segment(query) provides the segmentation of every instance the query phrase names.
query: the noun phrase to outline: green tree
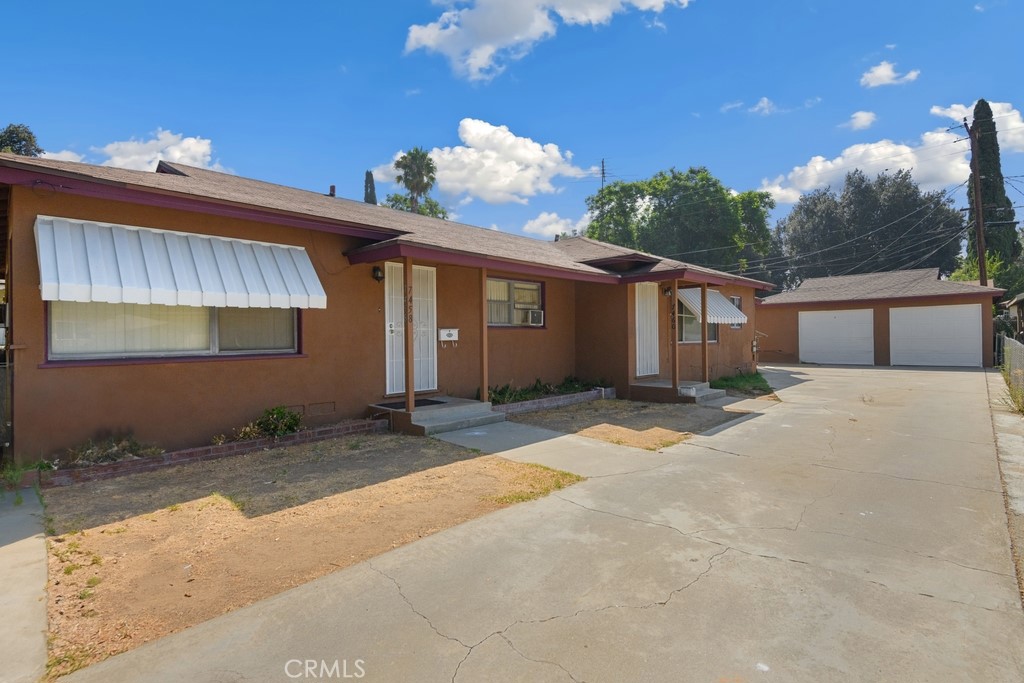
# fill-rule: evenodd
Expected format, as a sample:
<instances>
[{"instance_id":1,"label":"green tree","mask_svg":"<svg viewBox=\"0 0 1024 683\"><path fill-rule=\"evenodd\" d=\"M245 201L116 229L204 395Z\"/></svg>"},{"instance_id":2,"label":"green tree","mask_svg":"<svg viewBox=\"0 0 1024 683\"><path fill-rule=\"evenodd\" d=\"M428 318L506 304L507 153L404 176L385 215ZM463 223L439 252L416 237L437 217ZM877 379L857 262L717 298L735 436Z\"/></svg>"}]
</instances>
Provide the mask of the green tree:
<instances>
[{"instance_id":1,"label":"green tree","mask_svg":"<svg viewBox=\"0 0 1024 683\"><path fill-rule=\"evenodd\" d=\"M44 151L38 144L34 134L26 124L10 124L0 132L0 152L11 153L24 156L39 157Z\"/></svg>"},{"instance_id":2,"label":"green tree","mask_svg":"<svg viewBox=\"0 0 1024 683\"><path fill-rule=\"evenodd\" d=\"M364 182L364 202L367 203L376 205L377 201L374 178L371 171L367 170L365 173Z\"/></svg>"},{"instance_id":3,"label":"green tree","mask_svg":"<svg viewBox=\"0 0 1024 683\"><path fill-rule=\"evenodd\" d=\"M418 212L420 199L427 195L436 181L436 166L426 150L416 146L394 162L394 169L400 173L395 180L407 190L410 208L411 212Z\"/></svg>"},{"instance_id":4,"label":"green tree","mask_svg":"<svg viewBox=\"0 0 1024 683\"><path fill-rule=\"evenodd\" d=\"M418 204L415 212L427 216L444 220L448 220L448 212L442 205L432 198L427 196ZM394 193L387 196L383 205L395 209L404 211L413 212L410 196Z\"/></svg>"},{"instance_id":5,"label":"green tree","mask_svg":"<svg viewBox=\"0 0 1024 683\"><path fill-rule=\"evenodd\" d=\"M828 187L803 195L787 216L778 223L777 231L786 258L790 282L794 284L805 278L834 275L868 273L914 268L938 267L945 276L955 270L965 227L962 214L954 208L952 199L944 192L922 192L908 170L880 174L872 180L858 169L846 175L842 193L837 194Z\"/></svg>"},{"instance_id":6,"label":"green tree","mask_svg":"<svg viewBox=\"0 0 1024 683\"><path fill-rule=\"evenodd\" d=\"M768 213L775 205L768 193L754 191L734 194L704 167L693 167L684 172L674 169L659 172L649 179L630 182L615 181L586 199L589 212L593 218L586 231L588 237L692 263L745 273L752 261L762 259L770 247L772 236L768 224Z\"/></svg>"},{"instance_id":7,"label":"green tree","mask_svg":"<svg viewBox=\"0 0 1024 683\"><path fill-rule=\"evenodd\" d=\"M1009 264L1021 256L1022 247L1017 230L1013 205L1006 193L1002 171L996 125L990 105L983 99L978 99L973 112L973 124L977 137L978 168L981 179L981 201L985 226L985 242L986 252L997 256L1002 263ZM969 186L969 221L972 226L976 225L976 212L972 174ZM976 234L973 229L968 235L968 254L977 254Z\"/></svg>"}]
</instances>

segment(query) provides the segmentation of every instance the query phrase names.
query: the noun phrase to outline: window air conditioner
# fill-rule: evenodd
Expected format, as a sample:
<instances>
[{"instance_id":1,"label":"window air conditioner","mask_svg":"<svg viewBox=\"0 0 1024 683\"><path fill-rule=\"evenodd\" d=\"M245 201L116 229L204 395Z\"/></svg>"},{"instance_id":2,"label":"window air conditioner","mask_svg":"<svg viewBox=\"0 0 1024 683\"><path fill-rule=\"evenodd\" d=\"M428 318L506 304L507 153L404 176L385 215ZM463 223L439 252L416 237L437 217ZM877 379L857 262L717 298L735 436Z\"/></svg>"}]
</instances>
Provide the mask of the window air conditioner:
<instances>
[{"instance_id":1,"label":"window air conditioner","mask_svg":"<svg viewBox=\"0 0 1024 683\"><path fill-rule=\"evenodd\" d=\"M544 326L544 310L530 310L528 313L528 324L531 326Z\"/></svg>"}]
</instances>

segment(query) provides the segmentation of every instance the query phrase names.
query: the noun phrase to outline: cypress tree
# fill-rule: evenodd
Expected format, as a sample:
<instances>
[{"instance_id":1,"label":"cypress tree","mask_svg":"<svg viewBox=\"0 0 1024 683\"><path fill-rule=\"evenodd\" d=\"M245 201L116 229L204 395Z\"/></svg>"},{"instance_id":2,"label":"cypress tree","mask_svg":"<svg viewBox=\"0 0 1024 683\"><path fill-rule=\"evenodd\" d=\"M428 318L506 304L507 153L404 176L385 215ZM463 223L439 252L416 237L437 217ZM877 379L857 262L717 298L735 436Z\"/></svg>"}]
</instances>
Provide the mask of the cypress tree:
<instances>
[{"instance_id":1,"label":"cypress tree","mask_svg":"<svg viewBox=\"0 0 1024 683\"><path fill-rule=\"evenodd\" d=\"M378 203L375 190L375 182L371 171L367 170L365 173L364 184L364 202L367 203L376 205Z\"/></svg>"},{"instance_id":2,"label":"cypress tree","mask_svg":"<svg viewBox=\"0 0 1024 683\"><path fill-rule=\"evenodd\" d=\"M983 99L979 99L974 108L972 126L977 132L978 167L981 178L981 198L985 227L985 244L987 254L998 256L1004 264L1009 264L1022 254L1022 246L1019 240L1012 203L1006 194L1002 172L996 126L990 105ZM973 192L969 192L969 219L971 226L975 225L976 208ZM972 229L968 234L968 255L976 254L976 234ZM967 187L973 187L973 173Z\"/></svg>"}]
</instances>

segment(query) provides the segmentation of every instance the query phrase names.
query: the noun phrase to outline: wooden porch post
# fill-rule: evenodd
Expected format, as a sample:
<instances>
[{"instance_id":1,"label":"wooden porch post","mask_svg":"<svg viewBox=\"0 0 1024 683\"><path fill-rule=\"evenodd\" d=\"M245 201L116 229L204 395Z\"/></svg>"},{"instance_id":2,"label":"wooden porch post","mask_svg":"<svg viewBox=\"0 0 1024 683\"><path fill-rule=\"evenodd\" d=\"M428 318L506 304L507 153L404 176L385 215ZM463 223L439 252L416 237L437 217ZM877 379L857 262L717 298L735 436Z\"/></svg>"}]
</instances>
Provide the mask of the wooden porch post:
<instances>
[{"instance_id":1,"label":"wooden porch post","mask_svg":"<svg viewBox=\"0 0 1024 683\"><path fill-rule=\"evenodd\" d=\"M481 297L481 327L480 334L481 338L480 361L480 400L486 403L489 399L489 379L488 375L489 363L488 317L487 280L487 269L482 267L480 273L481 283L480 293Z\"/></svg>"},{"instance_id":2,"label":"wooden porch post","mask_svg":"<svg viewBox=\"0 0 1024 683\"><path fill-rule=\"evenodd\" d=\"M671 295L669 301L671 316L671 377L673 393L674 396L678 395L679 387L679 375L678 356L679 352L678 317L678 280L673 279L671 283L672 287Z\"/></svg>"},{"instance_id":3,"label":"wooden porch post","mask_svg":"<svg viewBox=\"0 0 1024 683\"><path fill-rule=\"evenodd\" d=\"M701 284L700 290L701 294L701 347L702 369L702 382L709 382L709 358L708 335L708 315L707 304L708 286L706 282Z\"/></svg>"},{"instance_id":4,"label":"wooden porch post","mask_svg":"<svg viewBox=\"0 0 1024 683\"><path fill-rule=\"evenodd\" d=\"M415 408L414 328L413 277L413 263L411 257L403 257L404 304L405 308L404 337L405 402L407 412L413 412Z\"/></svg>"}]
</instances>

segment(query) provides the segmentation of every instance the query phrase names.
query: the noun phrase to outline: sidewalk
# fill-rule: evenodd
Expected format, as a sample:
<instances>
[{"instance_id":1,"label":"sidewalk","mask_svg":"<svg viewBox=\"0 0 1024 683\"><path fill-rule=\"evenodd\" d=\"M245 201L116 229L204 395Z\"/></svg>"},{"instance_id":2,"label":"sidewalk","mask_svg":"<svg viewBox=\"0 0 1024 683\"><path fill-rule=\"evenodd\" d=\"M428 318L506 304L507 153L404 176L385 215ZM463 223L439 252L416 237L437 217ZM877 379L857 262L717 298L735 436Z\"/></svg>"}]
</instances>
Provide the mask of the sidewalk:
<instances>
[{"instance_id":1,"label":"sidewalk","mask_svg":"<svg viewBox=\"0 0 1024 683\"><path fill-rule=\"evenodd\" d=\"M0 597L0 643L3 649L3 679L12 683L35 683L44 675L46 664L47 605L46 601L47 559L43 528L43 509L35 490L25 489L18 494L14 492L3 492L0 502L0 573L4 578L4 585Z\"/></svg>"}]
</instances>

